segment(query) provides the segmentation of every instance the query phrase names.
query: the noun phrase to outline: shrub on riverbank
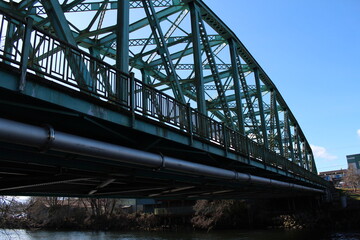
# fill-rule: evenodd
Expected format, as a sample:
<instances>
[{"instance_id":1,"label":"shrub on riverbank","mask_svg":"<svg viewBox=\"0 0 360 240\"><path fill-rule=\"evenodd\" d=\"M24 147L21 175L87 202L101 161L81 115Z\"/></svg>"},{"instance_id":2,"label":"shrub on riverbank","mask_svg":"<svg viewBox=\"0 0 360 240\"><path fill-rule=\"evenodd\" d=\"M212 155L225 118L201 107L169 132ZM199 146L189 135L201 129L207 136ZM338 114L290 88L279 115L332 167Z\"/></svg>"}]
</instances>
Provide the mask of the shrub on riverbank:
<instances>
[{"instance_id":1,"label":"shrub on riverbank","mask_svg":"<svg viewBox=\"0 0 360 240\"><path fill-rule=\"evenodd\" d=\"M0 196L0 228L4 229L5 228L13 228L11 229L20 228L25 228L28 224L28 222L25 216L24 212L25 212L27 208L27 204L25 204L18 202L15 198L9 197Z\"/></svg>"},{"instance_id":2,"label":"shrub on riverbank","mask_svg":"<svg viewBox=\"0 0 360 240\"><path fill-rule=\"evenodd\" d=\"M227 200L198 200L194 207L195 212L194 216L176 215L167 215L157 216L151 213L133 213L125 212L122 207L112 199L73 199L65 198L61 199L43 198L34 198L27 204L19 206L11 202L7 204L0 205L0 228L27 228L87 230L142 230L151 231L184 229L189 227L209 231L215 229L262 228L266 227L288 229L335 229L340 230L357 229L360 224L360 209L355 208L343 209L334 206L322 209L305 205L301 207L295 203L287 205L277 199L276 202ZM291 206L297 206L297 210L291 210Z\"/></svg>"},{"instance_id":3,"label":"shrub on riverbank","mask_svg":"<svg viewBox=\"0 0 360 240\"><path fill-rule=\"evenodd\" d=\"M336 230L358 230L360 225L360 209L324 209L314 212L297 212L292 214L288 214L277 216L272 219L272 225L274 228L289 229L313 229Z\"/></svg>"},{"instance_id":4,"label":"shrub on riverbank","mask_svg":"<svg viewBox=\"0 0 360 240\"><path fill-rule=\"evenodd\" d=\"M201 229L209 231L215 228L232 228L242 226L248 226L248 216L247 209L245 201L233 200L216 200L212 201L206 200L198 200L194 206L195 214L190 221L195 229Z\"/></svg>"},{"instance_id":5,"label":"shrub on riverbank","mask_svg":"<svg viewBox=\"0 0 360 240\"><path fill-rule=\"evenodd\" d=\"M128 230L141 229L146 230L154 228L160 223L154 214L140 213L126 213L111 200L98 199L71 201L67 199L63 202L59 201L55 202L49 201L40 198L33 201L27 212L27 218L32 228L61 229L73 229L96 230Z\"/></svg>"}]
</instances>

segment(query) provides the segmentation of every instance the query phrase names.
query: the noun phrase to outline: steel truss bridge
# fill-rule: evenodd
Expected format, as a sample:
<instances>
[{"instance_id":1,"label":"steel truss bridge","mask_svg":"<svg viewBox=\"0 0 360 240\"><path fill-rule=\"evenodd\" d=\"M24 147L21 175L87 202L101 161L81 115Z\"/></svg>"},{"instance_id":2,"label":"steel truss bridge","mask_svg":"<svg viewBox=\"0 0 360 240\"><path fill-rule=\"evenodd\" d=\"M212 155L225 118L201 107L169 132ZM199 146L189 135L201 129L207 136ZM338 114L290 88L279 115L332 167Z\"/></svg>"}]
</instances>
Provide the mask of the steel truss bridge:
<instances>
[{"instance_id":1,"label":"steel truss bridge","mask_svg":"<svg viewBox=\"0 0 360 240\"><path fill-rule=\"evenodd\" d=\"M77 0L1 0L0 5L0 162L0 195L40 195L96 197L179 198L220 198L279 197L324 194L328 184L318 176L311 148L294 116L272 81L234 33L201 0L121 0L117 1Z\"/></svg>"}]
</instances>

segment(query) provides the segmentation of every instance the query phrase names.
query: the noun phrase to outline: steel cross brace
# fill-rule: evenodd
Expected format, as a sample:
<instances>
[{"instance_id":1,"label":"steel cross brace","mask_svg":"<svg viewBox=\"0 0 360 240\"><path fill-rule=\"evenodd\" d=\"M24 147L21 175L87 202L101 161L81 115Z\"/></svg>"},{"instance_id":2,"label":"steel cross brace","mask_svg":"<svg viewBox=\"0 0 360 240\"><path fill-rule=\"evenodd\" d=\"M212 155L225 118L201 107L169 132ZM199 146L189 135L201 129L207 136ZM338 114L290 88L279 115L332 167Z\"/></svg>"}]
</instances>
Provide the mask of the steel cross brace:
<instances>
[{"instance_id":1,"label":"steel cross brace","mask_svg":"<svg viewBox=\"0 0 360 240\"><path fill-rule=\"evenodd\" d=\"M224 88L222 84L216 64L215 58L210 45L206 31L205 26L201 18L200 16L198 24L199 24L200 35L205 53L208 60L215 84L217 88L218 96L220 99L225 117L225 122L229 127L234 128L234 122L227 102L225 93Z\"/></svg>"},{"instance_id":2,"label":"steel cross brace","mask_svg":"<svg viewBox=\"0 0 360 240\"><path fill-rule=\"evenodd\" d=\"M201 54L200 31L199 26L197 23L199 20L198 8L194 2L190 2L189 5L191 16L192 41L193 45L193 55L194 65L193 72L195 75L195 83L194 83L196 91L197 99L197 103L198 109L202 114L207 115L207 112L205 98L204 80L203 71L203 65L201 59Z\"/></svg>"},{"instance_id":3,"label":"steel cross brace","mask_svg":"<svg viewBox=\"0 0 360 240\"><path fill-rule=\"evenodd\" d=\"M56 33L59 38L69 43L75 47L77 47L77 44L73 36L69 26L59 3L57 0L41 0L42 3L47 12L48 18L49 18ZM80 86L87 89L93 85L93 81L85 65L81 60L79 56L76 56L70 53L71 54L65 54L69 62L69 67L71 68L77 82Z\"/></svg>"},{"instance_id":4,"label":"steel cross brace","mask_svg":"<svg viewBox=\"0 0 360 240\"><path fill-rule=\"evenodd\" d=\"M269 136L269 148L274 151L275 151L275 115L275 109L274 95L274 91L271 91L270 102L270 114L269 125L270 129Z\"/></svg>"},{"instance_id":5,"label":"steel cross brace","mask_svg":"<svg viewBox=\"0 0 360 240\"><path fill-rule=\"evenodd\" d=\"M238 128L241 134L245 136L245 131L243 111L242 104L242 96L240 82L241 74L243 74L242 70L242 66L240 64L240 67L238 65L236 49L236 44L234 40L235 39L229 39L230 54L232 66L232 74L233 82L235 90L236 107L235 111L237 115L238 123ZM240 69L241 67L241 72L239 72L239 67Z\"/></svg>"},{"instance_id":6,"label":"steel cross brace","mask_svg":"<svg viewBox=\"0 0 360 240\"><path fill-rule=\"evenodd\" d=\"M296 147L297 145L296 151L297 155L296 156L297 160L297 164L300 164L301 167L303 167L302 156L302 152L300 142L300 136L298 127L296 124L295 129L295 135Z\"/></svg>"},{"instance_id":7,"label":"steel cross brace","mask_svg":"<svg viewBox=\"0 0 360 240\"><path fill-rule=\"evenodd\" d=\"M307 170L311 170L310 169L308 158L308 153L307 149L306 144L307 143L303 142L303 158L304 164Z\"/></svg>"},{"instance_id":8,"label":"steel cross brace","mask_svg":"<svg viewBox=\"0 0 360 240\"><path fill-rule=\"evenodd\" d=\"M272 93L271 100L272 98L272 103L273 103L272 107L276 125L277 135L278 148L280 152L281 156L284 156L283 144L281 132L281 128L280 124L278 111L276 97L276 91L274 90L270 93Z\"/></svg>"},{"instance_id":9,"label":"steel cross brace","mask_svg":"<svg viewBox=\"0 0 360 240\"><path fill-rule=\"evenodd\" d=\"M69 12L79 12L92 11L96 11L100 9L103 2L102 1L94 2L88 2L84 3L83 4L84 0L82 0L81 3L77 3L72 5L73 6L66 11ZM181 4L179 0L155 0L153 4L154 4L154 7L166 7L175 5L179 5ZM142 8L143 6L141 0L130 0L130 8ZM107 6L105 10L112 10L117 9L118 6L117 1L110 1L108 6ZM35 9L36 14L45 14L45 9L41 6L36 6Z\"/></svg>"},{"instance_id":10,"label":"steel cross brace","mask_svg":"<svg viewBox=\"0 0 360 240\"><path fill-rule=\"evenodd\" d=\"M186 9L184 9L177 18L170 28L169 28L164 37L165 43L169 44L168 40L170 37L174 32L178 26L184 19L188 13L188 10ZM155 57L157 54L157 52L153 52L147 61L147 62L151 62ZM157 43L156 39L155 38L155 43Z\"/></svg>"},{"instance_id":11,"label":"steel cross brace","mask_svg":"<svg viewBox=\"0 0 360 240\"><path fill-rule=\"evenodd\" d=\"M180 102L185 103L185 99L179 81L168 49L166 43L161 27L151 0L142 0L145 11L154 37L157 43L159 53L161 57L163 63L165 67L165 70L170 81L175 98Z\"/></svg>"},{"instance_id":12,"label":"steel cross brace","mask_svg":"<svg viewBox=\"0 0 360 240\"><path fill-rule=\"evenodd\" d=\"M295 162L294 147L293 139L292 136L291 132L290 119L289 114L287 109L284 114L285 128L287 135L288 136L286 136L288 140L287 145L290 151L290 156L293 162Z\"/></svg>"},{"instance_id":13,"label":"steel cross brace","mask_svg":"<svg viewBox=\"0 0 360 240\"><path fill-rule=\"evenodd\" d=\"M236 58L237 65L236 66L238 69L240 80L242 91L243 92L242 96L244 96L248 110L248 116L250 119L254 129L254 133L259 144L260 142L261 144L260 137L260 131L258 126L254 109L250 94L249 88L242 68L241 58L238 55ZM255 90L254 93L256 94Z\"/></svg>"}]
</instances>

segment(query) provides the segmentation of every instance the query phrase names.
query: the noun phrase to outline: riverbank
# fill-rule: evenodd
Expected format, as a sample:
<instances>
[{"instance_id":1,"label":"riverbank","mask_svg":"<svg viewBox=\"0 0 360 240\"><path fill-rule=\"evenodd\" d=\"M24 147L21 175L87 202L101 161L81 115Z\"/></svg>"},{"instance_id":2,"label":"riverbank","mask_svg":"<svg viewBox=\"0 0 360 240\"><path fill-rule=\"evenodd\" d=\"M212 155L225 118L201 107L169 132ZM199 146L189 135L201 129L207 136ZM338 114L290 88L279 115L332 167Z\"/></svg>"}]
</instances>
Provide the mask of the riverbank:
<instances>
[{"instance_id":1,"label":"riverbank","mask_svg":"<svg viewBox=\"0 0 360 240\"><path fill-rule=\"evenodd\" d=\"M186 215L156 215L152 213L139 212L131 213L125 211L121 208L116 207L113 200L94 200L74 203L67 199L68 203L54 202L34 201L27 206L25 212L20 214L4 214L0 221L0 228L42 229L63 230L118 231L173 231L190 230L207 231L223 229L317 229L342 231L359 229L360 223L360 209L357 204L351 204L346 208L341 208L337 205L327 205L317 206L303 205L290 201L296 208L280 208L284 203L277 201L279 207L273 202L255 202L228 200L221 200L209 201L205 200L197 201L193 208L195 213Z\"/></svg>"},{"instance_id":2,"label":"riverbank","mask_svg":"<svg viewBox=\"0 0 360 240\"><path fill-rule=\"evenodd\" d=\"M156 232L128 231L121 232L111 231L56 231L40 230L36 231L18 230L10 230L0 231L0 239L5 240L21 240L26 239L49 240L47 239L58 240L64 239L73 240L87 240L110 239L126 239L149 240L161 240L165 239L174 240L181 240L185 239L190 240L236 240L240 239L257 240L289 240L287 239L296 240L310 239L313 240L333 240L356 239L360 239L360 234L357 232L333 232L297 230L285 231L283 230L271 229L269 230L232 230L203 232L194 231L164 232Z\"/></svg>"},{"instance_id":3,"label":"riverbank","mask_svg":"<svg viewBox=\"0 0 360 240\"><path fill-rule=\"evenodd\" d=\"M72 218L68 218L60 220L56 219L40 223L24 218L9 219L2 221L1 228L14 229L43 230L74 230L97 231L182 231L187 230L204 231L208 232L212 230L237 229L279 229L294 230L305 229L309 230L316 229L321 229L327 231L343 231L360 230L360 210L342 209L344 210L335 210L315 213L300 213L288 214L276 216L270 219L261 219L259 225L256 221L252 226L246 223L237 223L229 225L217 224L207 228L196 226L191 223L192 217L187 218L184 223L184 218L168 217L158 217L151 214L140 213L136 214L129 214L122 216L115 216L107 218L88 218L83 221L77 221ZM264 224L265 221L269 224Z\"/></svg>"},{"instance_id":4,"label":"riverbank","mask_svg":"<svg viewBox=\"0 0 360 240\"><path fill-rule=\"evenodd\" d=\"M316 229L345 231L350 230L356 230L360 229L360 209L331 209L329 210L321 210L314 213L312 212L305 212L283 215L278 216L273 219L273 228L292 229Z\"/></svg>"},{"instance_id":5,"label":"riverbank","mask_svg":"<svg viewBox=\"0 0 360 240\"><path fill-rule=\"evenodd\" d=\"M287 214L283 214L275 216L268 215L263 218L253 219L253 223L249 224L248 218L241 216L228 216L214 224L208 225L202 225L194 224L193 220L197 216L190 216L186 218L173 216L155 216L154 214L142 213L123 214L109 217L76 217L68 216L60 218L58 213L46 219L36 220L23 217L17 218L8 218L1 221L1 228L15 229L44 230L63 230L118 231L178 231L189 230L206 231L226 229L285 229L287 230L306 229L310 230L315 229L346 231L351 230L358 230L360 225L360 210L348 209L334 209L332 210L323 210L315 212L306 212ZM242 221L236 220L236 218L242 218ZM230 221L235 220L235 223Z\"/></svg>"}]
</instances>

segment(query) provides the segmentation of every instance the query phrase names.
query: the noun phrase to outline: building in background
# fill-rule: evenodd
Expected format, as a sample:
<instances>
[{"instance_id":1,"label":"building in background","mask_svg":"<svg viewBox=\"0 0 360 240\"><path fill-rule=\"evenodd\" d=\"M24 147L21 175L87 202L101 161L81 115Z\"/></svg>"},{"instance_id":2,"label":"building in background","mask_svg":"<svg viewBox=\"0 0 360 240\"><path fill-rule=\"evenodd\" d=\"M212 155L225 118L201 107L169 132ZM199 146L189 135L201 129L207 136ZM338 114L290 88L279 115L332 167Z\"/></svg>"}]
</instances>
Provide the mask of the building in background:
<instances>
[{"instance_id":1,"label":"building in background","mask_svg":"<svg viewBox=\"0 0 360 240\"><path fill-rule=\"evenodd\" d=\"M319 175L321 177L328 181L333 182L334 186L337 187L343 187L344 185L344 176L346 175L347 171L346 169L339 169L341 170L337 170L322 172L320 172Z\"/></svg>"},{"instance_id":2,"label":"building in background","mask_svg":"<svg viewBox=\"0 0 360 240\"><path fill-rule=\"evenodd\" d=\"M356 173L360 175L360 154L351 154L353 155L348 155L346 156L348 165L348 169L344 169L328 171L319 173L319 176L328 181L333 182L334 186L337 187L343 187L346 185L344 181L344 178L350 169L354 169ZM350 175L352 171L350 171L349 173Z\"/></svg>"},{"instance_id":3,"label":"building in background","mask_svg":"<svg viewBox=\"0 0 360 240\"><path fill-rule=\"evenodd\" d=\"M348 155L346 156L347 158L348 166L349 170L351 168L356 169L357 173L360 174L360 154L354 154L352 155Z\"/></svg>"}]
</instances>

